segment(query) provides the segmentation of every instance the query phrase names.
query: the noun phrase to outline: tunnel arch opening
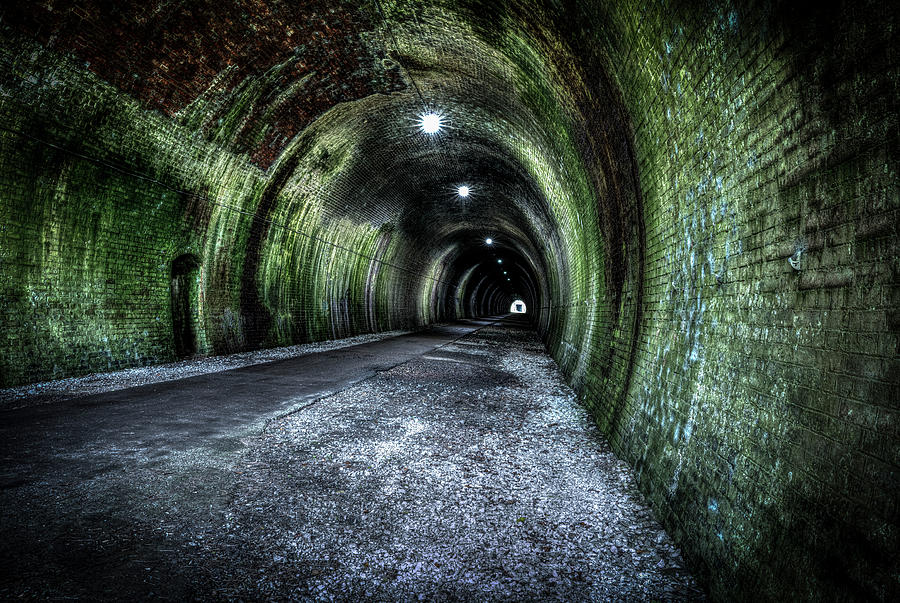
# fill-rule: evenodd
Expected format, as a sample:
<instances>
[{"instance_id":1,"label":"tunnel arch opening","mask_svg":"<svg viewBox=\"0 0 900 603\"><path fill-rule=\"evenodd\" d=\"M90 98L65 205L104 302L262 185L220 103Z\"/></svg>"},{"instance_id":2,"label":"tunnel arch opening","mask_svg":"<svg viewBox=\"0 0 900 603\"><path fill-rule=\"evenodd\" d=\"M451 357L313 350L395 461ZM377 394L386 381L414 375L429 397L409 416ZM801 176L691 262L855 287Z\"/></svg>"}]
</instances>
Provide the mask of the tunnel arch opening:
<instances>
[{"instance_id":1,"label":"tunnel arch opening","mask_svg":"<svg viewBox=\"0 0 900 603\"><path fill-rule=\"evenodd\" d=\"M510 306L509 312L515 314L523 314L527 313L527 307L525 303L522 299L515 299Z\"/></svg>"}]
</instances>

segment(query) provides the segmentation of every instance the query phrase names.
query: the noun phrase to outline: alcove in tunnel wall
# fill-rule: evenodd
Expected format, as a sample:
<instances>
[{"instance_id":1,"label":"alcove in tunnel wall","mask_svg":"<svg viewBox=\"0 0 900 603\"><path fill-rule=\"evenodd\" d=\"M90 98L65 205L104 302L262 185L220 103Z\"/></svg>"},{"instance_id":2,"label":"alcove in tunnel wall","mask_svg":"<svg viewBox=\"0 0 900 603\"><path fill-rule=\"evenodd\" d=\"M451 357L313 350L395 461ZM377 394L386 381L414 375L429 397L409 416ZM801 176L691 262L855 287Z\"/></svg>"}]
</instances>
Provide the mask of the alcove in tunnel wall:
<instances>
[{"instance_id":1,"label":"alcove in tunnel wall","mask_svg":"<svg viewBox=\"0 0 900 603\"><path fill-rule=\"evenodd\" d=\"M22 2L2 17L2 135L0 380L4 385L174 359L169 283L172 259L187 253L199 258L200 352L219 353L399 328L507 310L511 299L474 247L488 232L503 244L536 328L618 452L632 464L653 507L717 599L889 599L897 590L898 342L897 19L887 4L830 5L811 12L792 12L790 3L546 2L385 2L380 4L312 2L302 8L265 4L270 11L202 2L162 24L150 5L109 12L84 1L75 11ZM450 128L436 139L417 134L414 116L423 109L410 75L424 98L447 113ZM473 196L463 204L451 190L472 177Z\"/></svg>"}]
</instances>

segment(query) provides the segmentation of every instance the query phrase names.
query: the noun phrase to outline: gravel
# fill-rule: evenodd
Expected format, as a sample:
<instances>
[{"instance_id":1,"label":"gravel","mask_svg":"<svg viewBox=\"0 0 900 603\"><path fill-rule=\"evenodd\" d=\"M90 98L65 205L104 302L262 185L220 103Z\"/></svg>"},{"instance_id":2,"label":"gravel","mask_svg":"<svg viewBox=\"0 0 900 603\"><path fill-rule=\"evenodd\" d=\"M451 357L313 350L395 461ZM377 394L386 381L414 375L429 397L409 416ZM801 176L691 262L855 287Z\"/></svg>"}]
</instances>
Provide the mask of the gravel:
<instances>
[{"instance_id":1,"label":"gravel","mask_svg":"<svg viewBox=\"0 0 900 603\"><path fill-rule=\"evenodd\" d=\"M266 424L265 428L242 439L240 450L223 453L203 448L174 453L158 464L144 462L87 483L21 487L0 496L0 504L20 511L16 534L25 527L43 535L0 560L17 571L18 581L0 587L0 598L30 597L47 598L349 601L448 600L681 601L705 600L676 547L645 505L627 466L614 455L532 331L505 325L489 327ZM75 560L60 560L58 550L74 550ZM0 522L0 537L9 538L9 527ZM46 542L55 542L49 556Z\"/></svg>"}]
</instances>

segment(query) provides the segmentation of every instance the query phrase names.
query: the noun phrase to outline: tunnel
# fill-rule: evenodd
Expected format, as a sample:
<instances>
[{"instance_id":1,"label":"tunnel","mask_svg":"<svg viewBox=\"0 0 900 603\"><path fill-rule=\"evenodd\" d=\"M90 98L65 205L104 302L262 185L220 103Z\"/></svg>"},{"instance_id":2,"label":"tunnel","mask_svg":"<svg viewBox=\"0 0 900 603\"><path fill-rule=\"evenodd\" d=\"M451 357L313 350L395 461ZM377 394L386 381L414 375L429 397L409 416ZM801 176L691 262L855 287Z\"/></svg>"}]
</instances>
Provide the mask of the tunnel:
<instances>
[{"instance_id":1,"label":"tunnel","mask_svg":"<svg viewBox=\"0 0 900 603\"><path fill-rule=\"evenodd\" d=\"M528 310L517 319L538 337L587 412L712 600L894 600L900 591L900 360L900 241L898 17L891 2L824 2L812 7L782 0L679 2L664 0L369 0L126 2L21 0L0 8L0 388L34 390L35 384L194 358L211 358L508 315L515 302Z\"/></svg>"}]
</instances>

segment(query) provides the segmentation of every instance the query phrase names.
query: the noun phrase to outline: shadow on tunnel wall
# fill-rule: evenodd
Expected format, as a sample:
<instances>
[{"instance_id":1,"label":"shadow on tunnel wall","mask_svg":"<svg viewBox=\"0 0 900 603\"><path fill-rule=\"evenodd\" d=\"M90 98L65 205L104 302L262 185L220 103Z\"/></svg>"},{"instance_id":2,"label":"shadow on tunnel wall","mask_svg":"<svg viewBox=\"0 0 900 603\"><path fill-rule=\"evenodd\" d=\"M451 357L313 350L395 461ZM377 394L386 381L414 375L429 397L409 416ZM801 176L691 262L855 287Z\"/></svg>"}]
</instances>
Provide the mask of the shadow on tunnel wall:
<instances>
[{"instance_id":1,"label":"shadow on tunnel wall","mask_svg":"<svg viewBox=\"0 0 900 603\"><path fill-rule=\"evenodd\" d=\"M599 379L586 378L583 391L618 452L632 463L654 508L705 577L717 599L890 600L898 594L897 431L898 384L896 299L898 118L888 99L897 95L896 14L877 3L832 3L808 11L790 3L657 5L607 5L582 21L626 24L607 39L605 49L634 129L634 147L644 207L643 298L636 360L623 349L612 358L631 378L624 399Z\"/></svg>"}]
</instances>

